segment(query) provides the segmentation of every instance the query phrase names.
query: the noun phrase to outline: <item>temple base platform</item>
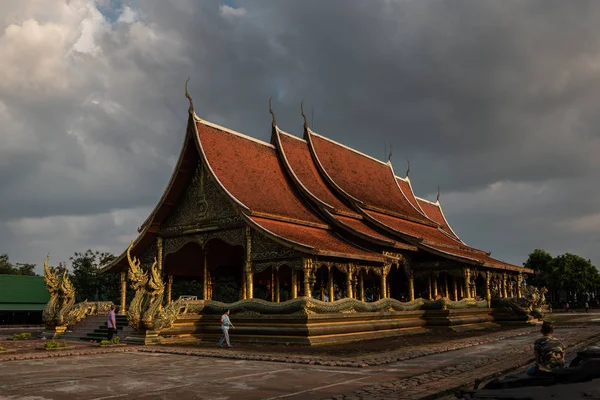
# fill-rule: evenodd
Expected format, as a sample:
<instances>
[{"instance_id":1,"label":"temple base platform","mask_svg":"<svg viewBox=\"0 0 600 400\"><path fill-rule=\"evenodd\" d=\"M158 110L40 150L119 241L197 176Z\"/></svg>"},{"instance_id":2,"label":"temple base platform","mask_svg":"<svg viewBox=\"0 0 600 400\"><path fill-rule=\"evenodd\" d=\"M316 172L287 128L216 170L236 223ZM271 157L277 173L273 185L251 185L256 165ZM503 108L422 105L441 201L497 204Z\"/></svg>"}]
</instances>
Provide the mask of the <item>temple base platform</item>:
<instances>
[{"instance_id":1,"label":"temple base platform","mask_svg":"<svg viewBox=\"0 0 600 400\"><path fill-rule=\"evenodd\" d=\"M328 303L306 298L300 298L281 303L272 303L255 299L226 304L213 301L197 301L189 304L187 313L179 317L170 327L159 332L152 332L152 337L127 338L126 342L141 344L162 344L182 342L197 339L216 342L221 335L220 316L227 309L231 309L231 320L236 328L230 331L237 343L269 343L287 345L317 345L349 342L425 332L432 329L450 329L454 331L491 328L506 324L523 326L529 323L530 317L501 308L488 308L486 302L471 300L456 302L447 300L431 301L420 299L407 303L402 303L392 299L386 299L367 304L350 298Z\"/></svg>"}]
</instances>

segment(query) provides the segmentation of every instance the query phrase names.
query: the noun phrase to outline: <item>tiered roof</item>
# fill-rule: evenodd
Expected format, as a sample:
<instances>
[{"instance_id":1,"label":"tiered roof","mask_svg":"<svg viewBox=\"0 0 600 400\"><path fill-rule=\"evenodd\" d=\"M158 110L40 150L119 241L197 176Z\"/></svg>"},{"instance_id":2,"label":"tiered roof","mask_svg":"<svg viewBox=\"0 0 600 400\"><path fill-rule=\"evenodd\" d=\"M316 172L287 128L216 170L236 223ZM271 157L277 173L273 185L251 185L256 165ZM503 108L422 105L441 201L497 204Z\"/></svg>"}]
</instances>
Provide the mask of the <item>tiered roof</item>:
<instances>
[{"instance_id":1,"label":"tiered roof","mask_svg":"<svg viewBox=\"0 0 600 400\"><path fill-rule=\"evenodd\" d=\"M415 196L409 178L396 177L390 162L385 163L312 132L305 124L304 140L281 131L273 122L272 145L198 118L192 111L188 126L186 141L176 170L159 204L142 226L135 246L148 244L156 235L161 222L176 203L183 189L181 182L186 181L191 170L190 165L200 159L212 177L229 197L241 215L250 226L282 244L310 254L378 264L385 262L384 251L422 252L474 265L525 272L529 270L492 259L488 253L468 246L457 237L444 216L439 202L433 203ZM127 267L122 255L108 268L117 271Z\"/></svg>"}]
</instances>

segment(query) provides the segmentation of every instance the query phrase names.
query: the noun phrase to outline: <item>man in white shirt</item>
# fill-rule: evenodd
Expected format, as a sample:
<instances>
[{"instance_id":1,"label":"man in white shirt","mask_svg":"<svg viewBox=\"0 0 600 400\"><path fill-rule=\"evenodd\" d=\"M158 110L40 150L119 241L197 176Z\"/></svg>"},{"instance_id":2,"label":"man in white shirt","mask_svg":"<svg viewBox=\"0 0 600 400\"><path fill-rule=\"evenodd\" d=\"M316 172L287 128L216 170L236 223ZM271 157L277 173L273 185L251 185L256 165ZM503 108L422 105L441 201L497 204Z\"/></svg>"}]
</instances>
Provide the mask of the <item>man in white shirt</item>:
<instances>
[{"instance_id":1,"label":"man in white shirt","mask_svg":"<svg viewBox=\"0 0 600 400\"><path fill-rule=\"evenodd\" d=\"M222 347L224 339L226 342L228 347L233 347L230 343L229 336L228 332L230 327L234 329L235 329L235 327L231 322L229 317L230 313L231 312L228 308L222 316L220 321L221 323L221 327L223 334L218 343L218 347Z\"/></svg>"}]
</instances>

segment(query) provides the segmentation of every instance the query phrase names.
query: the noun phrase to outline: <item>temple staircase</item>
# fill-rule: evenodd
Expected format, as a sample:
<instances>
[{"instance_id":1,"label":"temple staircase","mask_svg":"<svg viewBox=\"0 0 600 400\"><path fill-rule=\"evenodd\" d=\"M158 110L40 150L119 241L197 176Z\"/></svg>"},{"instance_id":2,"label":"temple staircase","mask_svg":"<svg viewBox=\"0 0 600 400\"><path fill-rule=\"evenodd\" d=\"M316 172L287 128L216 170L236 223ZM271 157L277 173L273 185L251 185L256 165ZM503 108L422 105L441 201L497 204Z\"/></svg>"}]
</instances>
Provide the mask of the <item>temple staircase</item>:
<instances>
[{"instance_id":1,"label":"temple staircase","mask_svg":"<svg viewBox=\"0 0 600 400\"><path fill-rule=\"evenodd\" d=\"M67 340L98 341L107 339L108 334L107 319L107 315L92 315L87 317L62 336L62 339ZM127 316L123 315L116 315L117 331L115 335L123 339L130 334L133 330L128 324Z\"/></svg>"}]
</instances>

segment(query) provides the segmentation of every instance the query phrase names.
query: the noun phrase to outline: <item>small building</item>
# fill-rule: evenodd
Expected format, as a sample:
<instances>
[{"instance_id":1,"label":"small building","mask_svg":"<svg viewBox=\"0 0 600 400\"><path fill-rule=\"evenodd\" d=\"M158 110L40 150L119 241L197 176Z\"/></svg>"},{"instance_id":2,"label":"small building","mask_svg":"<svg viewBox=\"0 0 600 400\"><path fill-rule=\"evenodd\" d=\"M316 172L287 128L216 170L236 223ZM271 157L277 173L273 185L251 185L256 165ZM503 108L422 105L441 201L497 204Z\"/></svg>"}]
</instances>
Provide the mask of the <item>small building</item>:
<instances>
[{"instance_id":1,"label":"small building","mask_svg":"<svg viewBox=\"0 0 600 400\"><path fill-rule=\"evenodd\" d=\"M46 306L50 298L44 283L44 277L40 276L6 275L0 275L0 325L37 325L42 324L42 313Z\"/></svg>"}]
</instances>

